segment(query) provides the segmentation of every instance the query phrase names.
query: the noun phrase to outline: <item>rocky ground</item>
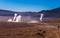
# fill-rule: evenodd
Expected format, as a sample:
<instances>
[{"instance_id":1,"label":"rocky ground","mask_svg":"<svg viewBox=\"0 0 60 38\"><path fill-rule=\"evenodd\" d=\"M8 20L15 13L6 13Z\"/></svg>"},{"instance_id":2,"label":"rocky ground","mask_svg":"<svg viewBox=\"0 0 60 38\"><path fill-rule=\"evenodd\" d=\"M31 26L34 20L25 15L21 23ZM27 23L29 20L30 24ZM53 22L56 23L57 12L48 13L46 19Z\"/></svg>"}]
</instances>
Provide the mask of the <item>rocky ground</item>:
<instances>
[{"instance_id":1,"label":"rocky ground","mask_svg":"<svg viewBox=\"0 0 60 38\"><path fill-rule=\"evenodd\" d=\"M19 23L7 22L0 22L0 38L60 38L60 21L55 21L57 20L53 21L47 21L36 23Z\"/></svg>"}]
</instances>

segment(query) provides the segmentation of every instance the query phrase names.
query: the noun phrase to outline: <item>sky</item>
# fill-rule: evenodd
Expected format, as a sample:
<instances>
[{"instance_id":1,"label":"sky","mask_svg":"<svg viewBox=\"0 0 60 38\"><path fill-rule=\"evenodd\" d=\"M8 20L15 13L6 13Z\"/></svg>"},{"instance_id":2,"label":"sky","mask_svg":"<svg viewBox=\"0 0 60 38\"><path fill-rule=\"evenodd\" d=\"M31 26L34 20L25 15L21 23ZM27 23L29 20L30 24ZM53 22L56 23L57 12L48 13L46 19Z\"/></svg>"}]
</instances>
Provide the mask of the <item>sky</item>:
<instances>
[{"instance_id":1,"label":"sky","mask_svg":"<svg viewBox=\"0 0 60 38\"><path fill-rule=\"evenodd\" d=\"M29 12L27 11L37 12L42 10L46 10L53 9L59 7L60 7L60 0L0 0L0 9L8 10L21 12L27 12L25 11Z\"/></svg>"}]
</instances>

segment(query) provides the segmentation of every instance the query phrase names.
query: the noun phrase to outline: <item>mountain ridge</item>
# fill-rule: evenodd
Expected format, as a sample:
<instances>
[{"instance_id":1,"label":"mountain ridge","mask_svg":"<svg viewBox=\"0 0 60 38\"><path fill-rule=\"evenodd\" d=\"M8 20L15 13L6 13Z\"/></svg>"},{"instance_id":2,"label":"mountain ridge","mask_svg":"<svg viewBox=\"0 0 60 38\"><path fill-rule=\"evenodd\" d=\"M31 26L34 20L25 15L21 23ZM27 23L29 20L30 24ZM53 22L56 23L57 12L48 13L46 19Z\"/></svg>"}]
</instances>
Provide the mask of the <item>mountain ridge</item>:
<instances>
[{"instance_id":1,"label":"mountain ridge","mask_svg":"<svg viewBox=\"0 0 60 38\"><path fill-rule=\"evenodd\" d=\"M44 15L44 17L49 17L56 18L60 18L60 7L57 8L49 10L43 10L39 12L17 12L6 10L1 10L0 8L0 16L13 16L14 14L15 13L20 14L24 16L31 16L40 17L40 14L43 13Z\"/></svg>"}]
</instances>

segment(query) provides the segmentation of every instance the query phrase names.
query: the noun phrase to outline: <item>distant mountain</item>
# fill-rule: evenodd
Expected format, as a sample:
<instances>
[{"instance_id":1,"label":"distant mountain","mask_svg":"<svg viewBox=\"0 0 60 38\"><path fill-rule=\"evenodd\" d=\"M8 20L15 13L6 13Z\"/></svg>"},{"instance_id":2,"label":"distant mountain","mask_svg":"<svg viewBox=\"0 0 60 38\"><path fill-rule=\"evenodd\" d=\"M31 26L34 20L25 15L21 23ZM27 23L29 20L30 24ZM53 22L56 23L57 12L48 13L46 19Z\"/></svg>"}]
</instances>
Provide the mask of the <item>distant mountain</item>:
<instances>
[{"instance_id":1,"label":"distant mountain","mask_svg":"<svg viewBox=\"0 0 60 38\"><path fill-rule=\"evenodd\" d=\"M44 17L49 17L56 18L60 18L60 7L58 8L57 8L50 10L45 10L38 12L40 13L44 13Z\"/></svg>"},{"instance_id":2,"label":"distant mountain","mask_svg":"<svg viewBox=\"0 0 60 38\"><path fill-rule=\"evenodd\" d=\"M0 16L13 16L14 13L17 13L12 11L6 10L0 10Z\"/></svg>"},{"instance_id":3,"label":"distant mountain","mask_svg":"<svg viewBox=\"0 0 60 38\"><path fill-rule=\"evenodd\" d=\"M17 12L6 10L0 10L0 16L13 16L15 12L16 13L19 15L19 14L22 15L27 16L31 16L37 13L38 12Z\"/></svg>"},{"instance_id":4,"label":"distant mountain","mask_svg":"<svg viewBox=\"0 0 60 38\"><path fill-rule=\"evenodd\" d=\"M27 16L30 15L28 16L40 17L40 14L43 13L44 15L44 17L48 17L55 18L60 18L60 7L58 8L57 8L49 10L43 10L39 12L17 12L6 10L0 10L0 16L13 16L14 14L15 13Z\"/></svg>"}]
</instances>

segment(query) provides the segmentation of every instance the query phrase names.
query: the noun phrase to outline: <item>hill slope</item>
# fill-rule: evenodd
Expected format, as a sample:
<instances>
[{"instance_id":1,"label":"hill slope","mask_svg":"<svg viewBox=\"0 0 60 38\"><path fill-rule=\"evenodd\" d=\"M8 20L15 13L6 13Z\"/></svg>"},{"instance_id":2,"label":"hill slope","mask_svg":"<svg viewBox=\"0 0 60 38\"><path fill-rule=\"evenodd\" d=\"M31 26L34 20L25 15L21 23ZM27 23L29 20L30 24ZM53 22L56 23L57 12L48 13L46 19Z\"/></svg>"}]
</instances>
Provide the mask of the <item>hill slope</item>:
<instances>
[{"instance_id":1,"label":"hill slope","mask_svg":"<svg viewBox=\"0 0 60 38\"><path fill-rule=\"evenodd\" d=\"M0 16L13 16L15 12L16 13L23 15L30 16L40 17L40 14L43 13L44 15L44 17L48 17L55 18L60 18L60 7L58 8L57 8L49 10L43 10L39 12L16 12L5 10L0 10Z\"/></svg>"},{"instance_id":2,"label":"hill slope","mask_svg":"<svg viewBox=\"0 0 60 38\"><path fill-rule=\"evenodd\" d=\"M60 7L55 9L49 10L44 10L38 13L44 13L44 17L49 17L56 18L60 18Z\"/></svg>"}]
</instances>

